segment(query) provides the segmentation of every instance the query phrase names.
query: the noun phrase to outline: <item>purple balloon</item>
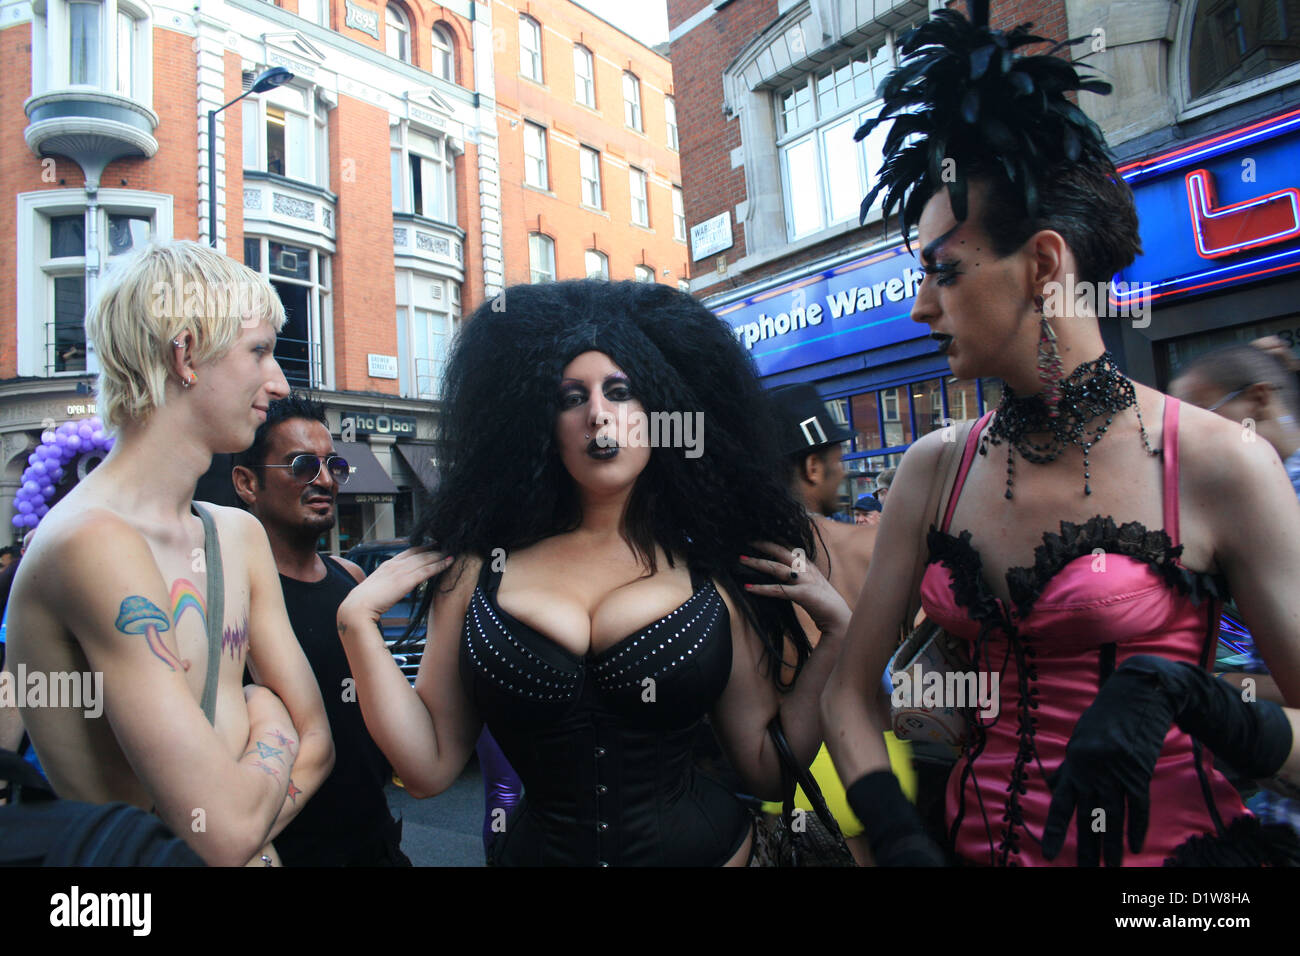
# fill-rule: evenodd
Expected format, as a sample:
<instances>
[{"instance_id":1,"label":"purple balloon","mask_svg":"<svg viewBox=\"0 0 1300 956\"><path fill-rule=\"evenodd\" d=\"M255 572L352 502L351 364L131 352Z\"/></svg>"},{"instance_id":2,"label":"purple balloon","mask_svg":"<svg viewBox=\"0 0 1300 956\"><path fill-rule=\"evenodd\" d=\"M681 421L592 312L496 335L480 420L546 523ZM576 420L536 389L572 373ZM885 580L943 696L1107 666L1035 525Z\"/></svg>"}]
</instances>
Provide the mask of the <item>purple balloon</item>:
<instances>
[{"instance_id":1,"label":"purple balloon","mask_svg":"<svg viewBox=\"0 0 1300 956\"><path fill-rule=\"evenodd\" d=\"M47 498L53 494L54 490L54 485L50 483L46 483L40 487L40 493L43 498Z\"/></svg>"},{"instance_id":2,"label":"purple balloon","mask_svg":"<svg viewBox=\"0 0 1300 956\"><path fill-rule=\"evenodd\" d=\"M41 438L43 444L47 445L51 445L55 442L57 433L53 430L47 430L42 433Z\"/></svg>"},{"instance_id":3,"label":"purple balloon","mask_svg":"<svg viewBox=\"0 0 1300 956\"><path fill-rule=\"evenodd\" d=\"M32 463L29 469L36 475L42 476L46 474L47 468L44 462L38 460Z\"/></svg>"},{"instance_id":4,"label":"purple balloon","mask_svg":"<svg viewBox=\"0 0 1300 956\"><path fill-rule=\"evenodd\" d=\"M34 509L34 508L31 502L25 500L17 503L17 510L23 514L30 514Z\"/></svg>"},{"instance_id":5,"label":"purple balloon","mask_svg":"<svg viewBox=\"0 0 1300 956\"><path fill-rule=\"evenodd\" d=\"M42 504L36 508L35 514L38 519L44 517L49 512L50 508L47 504Z\"/></svg>"},{"instance_id":6,"label":"purple balloon","mask_svg":"<svg viewBox=\"0 0 1300 956\"><path fill-rule=\"evenodd\" d=\"M34 494L39 490L39 487L35 481L28 480L23 483L22 487L29 495Z\"/></svg>"},{"instance_id":7,"label":"purple balloon","mask_svg":"<svg viewBox=\"0 0 1300 956\"><path fill-rule=\"evenodd\" d=\"M81 422L76 429L78 436L84 440L89 440L93 434L93 428L88 422Z\"/></svg>"},{"instance_id":8,"label":"purple balloon","mask_svg":"<svg viewBox=\"0 0 1300 956\"><path fill-rule=\"evenodd\" d=\"M47 477L54 482L58 482L64 475L64 468L61 466L57 466L52 471L48 472Z\"/></svg>"},{"instance_id":9,"label":"purple balloon","mask_svg":"<svg viewBox=\"0 0 1300 956\"><path fill-rule=\"evenodd\" d=\"M82 442L79 436L72 434L73 435L68 435L65 441L65 446L75 451L80 449L82 445Z\"/></svg>"}]
</instances>

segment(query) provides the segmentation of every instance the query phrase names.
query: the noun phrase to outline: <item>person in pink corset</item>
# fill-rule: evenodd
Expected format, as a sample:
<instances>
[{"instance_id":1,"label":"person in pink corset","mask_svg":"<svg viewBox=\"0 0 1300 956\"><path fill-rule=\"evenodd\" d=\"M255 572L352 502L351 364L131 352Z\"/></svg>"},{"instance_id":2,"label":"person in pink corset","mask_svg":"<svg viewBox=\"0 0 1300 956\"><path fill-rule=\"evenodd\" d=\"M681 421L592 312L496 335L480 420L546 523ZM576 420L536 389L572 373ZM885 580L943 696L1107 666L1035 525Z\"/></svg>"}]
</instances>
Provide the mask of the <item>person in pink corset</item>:
<instances>
[{"instance_id":1,"label":"person in pink corset","mask_svg":"<svg viewBox=\"0 0 1300 956\"><path fill-rule=\"evenodd\" d=\"M987 27L987 2L971 2L971 20L944 9L904 41L905 64L885 81L880 120L893 120L880 181L862 207L886 189L885 214L900 201L903 236L915 225L925 274L911 316L928 327L956 377L1002 379L1003 401L957 437L962 442L956 481L938 520L924 511L948 429L925 435L905 454L879 531L880 541L839 662L823 696L823 724L829 748L878 863L1009 865L1285 864L1300 861L1294 840L1255 821L1214 763L1216 756L1251 778L1300 778L1298 711L1243 696L1209 674L1223 599L1234 594L1288 704L1300 704L1300 596L1293 584L1300 561L1300 514L1283 465L1268 443L1242 441L1239 426L1127 379L1104 344L1099 317L1108 299L1079 297L1079 290L1101 289L1141 252L1135 204L1094 124L1063 95L1070 90L1110 91L1055 55L1022 56L1012 51L1037 40L1024 26L1005 34ZM944 854L885 772L879 677L896 645L918 555L927 556L919 592L925 614L961 641L971 670L997 677L996 707L968 711L968 745L948 780Z\"/></svg>"}]
</instances>

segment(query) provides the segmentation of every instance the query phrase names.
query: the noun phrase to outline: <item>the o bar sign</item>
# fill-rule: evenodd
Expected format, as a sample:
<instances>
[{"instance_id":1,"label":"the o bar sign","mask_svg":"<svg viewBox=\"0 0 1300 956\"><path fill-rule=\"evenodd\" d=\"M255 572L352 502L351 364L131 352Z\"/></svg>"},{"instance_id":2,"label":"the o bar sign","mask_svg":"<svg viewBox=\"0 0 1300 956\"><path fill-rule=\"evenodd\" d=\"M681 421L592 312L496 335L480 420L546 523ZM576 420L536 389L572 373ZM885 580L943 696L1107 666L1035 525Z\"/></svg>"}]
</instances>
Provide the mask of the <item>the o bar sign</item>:
<instances>
[{"instance_id":1,"label":"the o bar sign","mask_svg":"<svg viewBox=\"0 0 1300 956\"><path fill-rule=\"evenodd\" d=\"M345 25L349 27L368 34L377 40L379 39L378 16L377 11L356 5L348 0L346 6Z\"/></svg>"}]
</instances>

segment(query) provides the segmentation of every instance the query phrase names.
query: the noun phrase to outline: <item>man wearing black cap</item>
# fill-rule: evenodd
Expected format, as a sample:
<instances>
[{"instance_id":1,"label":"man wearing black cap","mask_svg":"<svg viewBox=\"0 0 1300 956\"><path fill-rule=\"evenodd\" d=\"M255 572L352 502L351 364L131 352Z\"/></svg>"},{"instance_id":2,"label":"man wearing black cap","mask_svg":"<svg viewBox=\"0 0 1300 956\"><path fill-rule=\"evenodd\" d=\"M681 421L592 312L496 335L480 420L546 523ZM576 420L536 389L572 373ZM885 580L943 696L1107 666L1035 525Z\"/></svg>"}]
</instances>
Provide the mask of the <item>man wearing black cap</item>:
<instances>
[{"instance_id":1,"label":"man wearing black cap","mask_svg":"<svg viewBox=\"0 0 1300 956\"><path fill-rule=\"evenodd\" d=\"M828 520L828 516L837 510L839 490L845 476L840 443L853 437L850 430L833 419L816 389L810 383L779 387L770 392L781 430L783 447L788 462L791 491L812 516L823 545L815 562L850 606L854 608L867 573L876 536L875 524L849 524Z\"/></svg>"}]
</instances>

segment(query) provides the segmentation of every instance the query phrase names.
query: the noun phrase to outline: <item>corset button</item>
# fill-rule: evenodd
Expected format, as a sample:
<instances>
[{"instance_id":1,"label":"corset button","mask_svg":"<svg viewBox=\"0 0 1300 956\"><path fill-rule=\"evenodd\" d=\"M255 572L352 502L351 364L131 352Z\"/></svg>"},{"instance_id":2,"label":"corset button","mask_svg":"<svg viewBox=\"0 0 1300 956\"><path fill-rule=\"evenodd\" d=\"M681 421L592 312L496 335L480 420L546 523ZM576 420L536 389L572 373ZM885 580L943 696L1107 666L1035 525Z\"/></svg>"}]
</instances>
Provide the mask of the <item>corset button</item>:
<instances>
[{"instance_id":1,"label":"corset button","mask_svg":"<svg viewBox=\"0 0 1300 956\"><path fill-rule=\"evenodd\" d=\"M609 828L608 823L604 822L598 822L597 827L598 831L602 832L606 832Z\"/></svg>"},{"instance_id":2,"label":"corset button","mask_svg":"<svg viewBox=\"0 0 1300 956\"><path fill-rule=\"evenodd\" d=\"M600 758L606 755L606 751L604 747L597 746L594 751L595 757Z\"/></svg>"},{"instance_id":3,"label":"corset button","mask_svg":"<svg viewBox=\"0 0 1300 956\"><path fill-rule=\"evenodd\" d=\"M600 784L596 786L596 791L598 795L603 795L608 792L608 788L605 784Z\"/></svg>"}]
</instances>

